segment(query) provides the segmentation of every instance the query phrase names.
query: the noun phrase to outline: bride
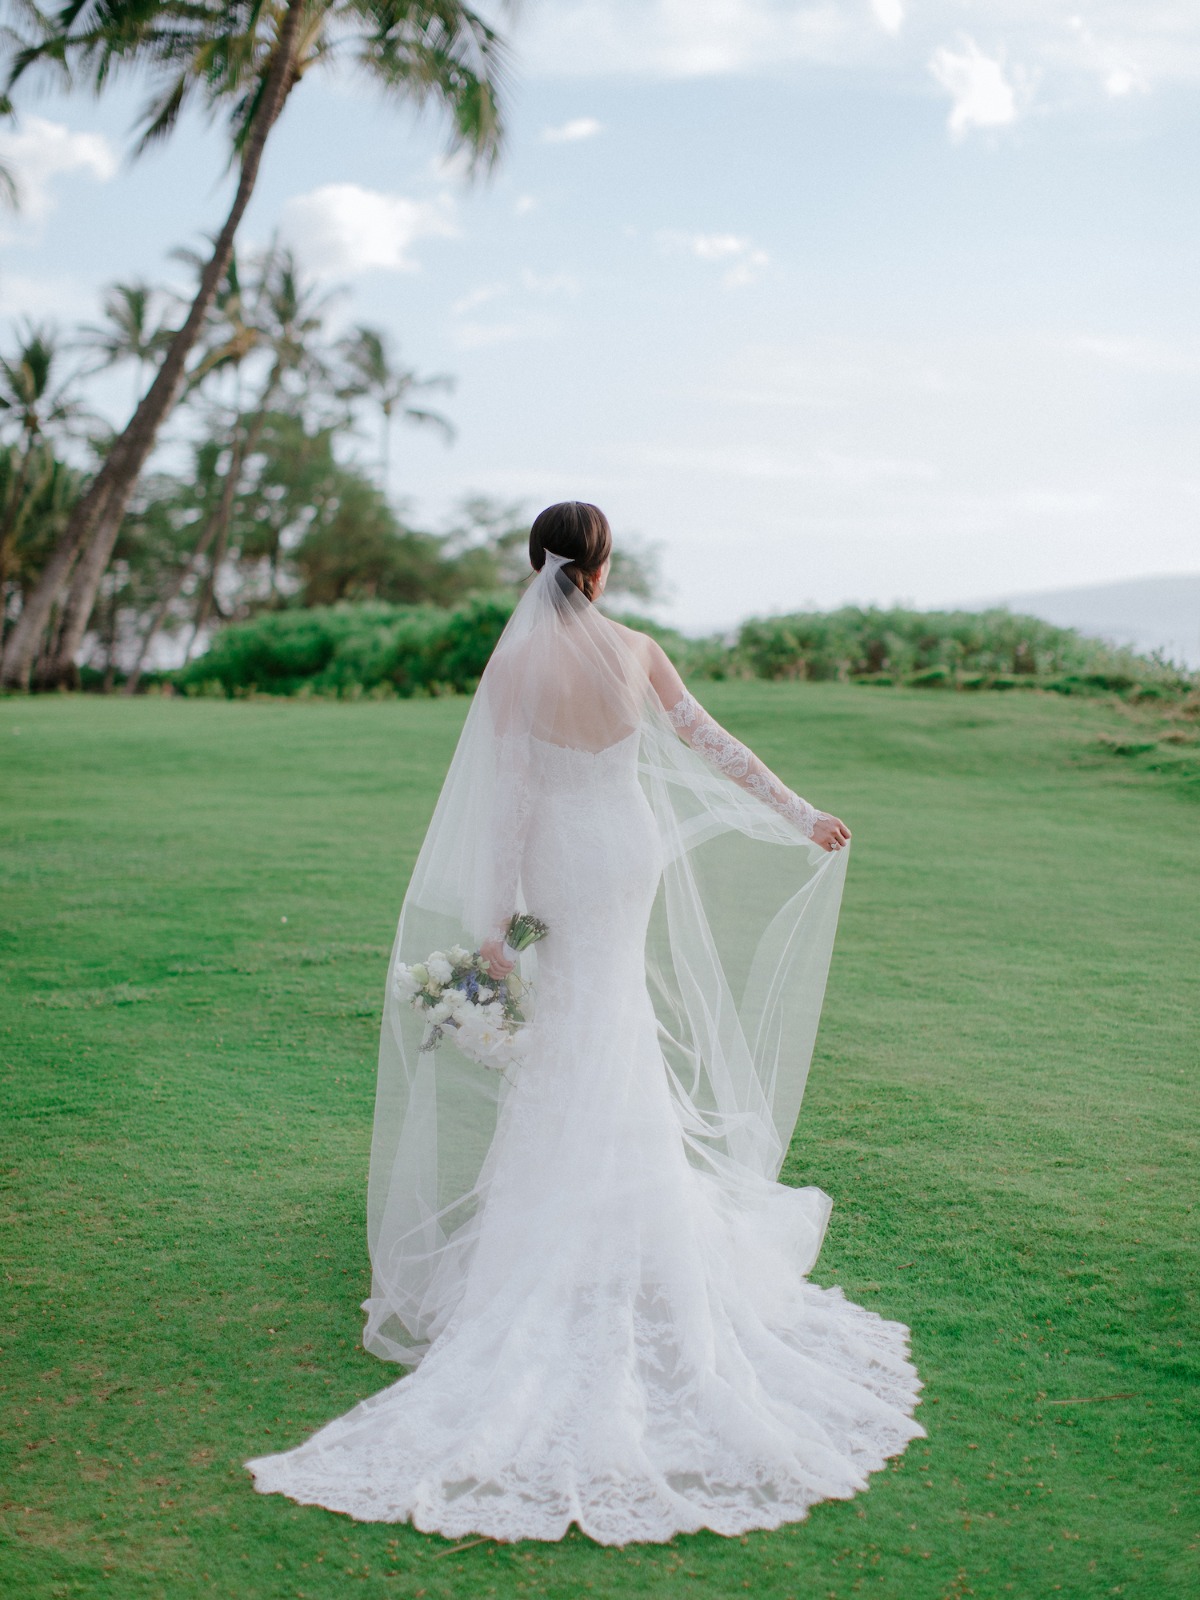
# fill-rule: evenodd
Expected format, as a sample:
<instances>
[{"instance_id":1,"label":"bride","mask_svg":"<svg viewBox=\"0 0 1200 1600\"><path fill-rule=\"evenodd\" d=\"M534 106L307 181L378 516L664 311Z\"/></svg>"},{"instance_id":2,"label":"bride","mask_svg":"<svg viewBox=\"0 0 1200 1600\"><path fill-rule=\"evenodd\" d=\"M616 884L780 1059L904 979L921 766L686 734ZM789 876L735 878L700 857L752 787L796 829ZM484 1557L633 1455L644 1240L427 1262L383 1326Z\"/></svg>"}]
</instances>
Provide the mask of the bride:
<instances>
[{"instance_id":1,"label":"bride","mask_svg":"<svg viewBox=\"0 0 1200 1600\"><path fill-rule=\"evenodd\" d=\"M247 1462L258 1489L369 1521L403 1521L450 1536L559 1540L573 1523L602 1544L663 1540L705 1527L727 1536L801 1519L818 1500L849 1497L923 1429L912 1419L920 1383L907 1357L907 1330L808 1282L832 1204L821 1191L776 1182L795 1123L823 997L850 837L843 823L801 800L697 704L658 645L598 611L612 552L609 524L597 507L568 501L540 513L529 537L534 576L496 648L475 697L403 905L386 996L367 1202L373 1282L363 1343L378 1356L416 1369L290 1450ZM446 970L470 956L499 993L522 995L501 1071L479 1063L452 1017L436 1028L413 998L413 963ZM549 930L521 953L505 939L517 911Z\"/></svg>"}]
</instances>

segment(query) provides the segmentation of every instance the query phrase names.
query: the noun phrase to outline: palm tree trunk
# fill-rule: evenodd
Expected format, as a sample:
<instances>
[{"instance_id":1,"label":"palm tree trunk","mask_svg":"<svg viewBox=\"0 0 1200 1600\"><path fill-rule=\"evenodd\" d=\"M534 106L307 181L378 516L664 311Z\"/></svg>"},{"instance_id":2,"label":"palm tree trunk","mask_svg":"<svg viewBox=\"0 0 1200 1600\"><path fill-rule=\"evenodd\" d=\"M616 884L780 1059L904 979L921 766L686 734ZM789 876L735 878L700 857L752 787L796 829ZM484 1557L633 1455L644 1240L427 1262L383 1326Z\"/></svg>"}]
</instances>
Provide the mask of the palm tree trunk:
<instances>
[{"instance_id":1,"label":"palm tree trunk","mask_svg":"<svg viewBox=\"0 0 1200 1600\"><path fill-rule=\"evenodd\" d=\"M127 695L136 694L145 663L151 647L169 612L171 606L182 591L187 580L208 548L216 532L217 525L215 516L210 518L200 539L179 572L169 591L160 601L153 614L149 625L141 641L133 667L121 691Z\"/></svg>"},{"instance_id":2,"label":"palm tree trunk","mask_svg":"<svg viewBox=\"0 0 1200 1600\"><path fill-rule=\"evenodd\" d=\"M200 635L207 622L214 602L217 574L226 553L228 541L228 523L222 523L206 577L200 588L192 629L184 654L184 665L189 663Z\"/></svg>"},{"instance_id":3,"label":"palm tree trunk","mask_svg":"<svg viewBox=\"0 0 1200 1600\"><path fill-rule=\"evenodd\" d=\"M27 436L19 468L15 476L4 512L3 522L0 526L0 594L7 579L12 550L18 536L18 526L22 503L26 491L37 435L32 433ZM0 636L2 636L3 618L0 616Z\"/></svg>"},{"instance_id":4,"label":"palm tree trunk","mask_svg":"<svg viewBox=\"0 0 1200 1600\"><path fill-rule=\"evenodd\" d=\"M66 563L51 562L13 629L0 672L0 683L7 687L27 688L31 666L42 634L72 561L78 553L56 652L43 675L45 687L71 682L75 678L75 657L86 630L99 584L110 558L129 497L184 380L186 360L197 339L232 252L235 235L254 188L267 138L296 80L295 57L305 0L290 0L281 25L262 101L245 147L235 199L203 273L187 319L174 338L150 388L70 519L64 538Z\"/></svg>"},{"instance_id":5,"label":"palm tree trunk","mask_svg":"<svg viewBox=\"0 0 1200 1600\"><path fill-rule=\"evenodd\" d=\"M192 633L185 655L185 662L189 660L198 638L208 620L214 599L217 575L227 549L233 510L245 461L253 455L264 428L268 409L275 397L281 375L281 368L276 363L259 398L259 404L246 429L238 434L233 454L222 488L222 494L215 516L217 539L206 583L202 588Z\"/></svg>"},{"instance_id":6,"label":"palm tree trunk","mask_svg":"<svg viewBox=\"0 0 1200 1600\"><path fill-rule=\"evenodd\" d=\"M35 659L40 669L45 660L45 639L48 623L56 612L78 554L78 539L69 521L60 535L31 595L25 601L6 643L0 673L0 687L27 689Z\"/></svg>"},{"instance_id":7,"label":"palm tree trunk","mask_svg":"<svg viewBox=\"0 0 1200 1600\"><path fill-rule=\"evenodd\" d=\"M245 433L236 441L230 465L223 482L220 503L207 522L200 538L167 595L159 603L143 638L132 670L122 692L131 695L136 693L149 649L169 611L171 605L181 592L188 578L217 535L221 535L212 570L214 579L226 546L229 526L244 461L253 454L265 422L267 408L277 385L277 370L265 386L258 409ZM207 607L203 618L195 624L187 652L189 657L197 635L207 617Z\"/></svg>"},{"instance_id":8,"label":"palm tree trunk","mask_svg":"<svg viewBox=\"0 0 1200 1600\"><path fill-rule=\"evenodd\" d=\"M112 693L117 669L116 652L119 617L118 595L115 588L109 597L105 645L106 649L106 668L100 692L106 695Z\"/></svg>"}]
</instances>

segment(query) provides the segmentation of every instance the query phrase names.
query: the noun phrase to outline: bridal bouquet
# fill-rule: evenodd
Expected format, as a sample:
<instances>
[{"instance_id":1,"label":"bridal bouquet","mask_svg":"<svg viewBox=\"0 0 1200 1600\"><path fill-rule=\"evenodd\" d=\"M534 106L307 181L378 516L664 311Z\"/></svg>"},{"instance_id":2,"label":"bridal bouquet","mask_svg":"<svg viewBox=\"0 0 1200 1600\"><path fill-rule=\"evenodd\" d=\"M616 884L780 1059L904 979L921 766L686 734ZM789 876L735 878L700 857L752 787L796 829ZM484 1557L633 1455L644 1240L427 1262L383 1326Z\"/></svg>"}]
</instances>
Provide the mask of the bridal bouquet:
<instances>
[{"instance_id":1,"label":"bridal bouquet","mask_svg":"<svg viewBox=\"0 0 1200 1600\"><path fill-rule=\"evenodd\" d=\"M398 962L393 979L397 993L427 1023L421 1051L435 1050L448 1033L452 1033L457 1047L465 1056L489 1069L502 1071L523 1061L527 1041L520 1001L526 988L515 971L500 979L493 979L478 950L470 952L458 945L446 951L434 951L423 961L409 966ZM546 924L524 912L511 917L504 936L505 955L514 956L547 935Z\"/></svg>"}]
</instances>

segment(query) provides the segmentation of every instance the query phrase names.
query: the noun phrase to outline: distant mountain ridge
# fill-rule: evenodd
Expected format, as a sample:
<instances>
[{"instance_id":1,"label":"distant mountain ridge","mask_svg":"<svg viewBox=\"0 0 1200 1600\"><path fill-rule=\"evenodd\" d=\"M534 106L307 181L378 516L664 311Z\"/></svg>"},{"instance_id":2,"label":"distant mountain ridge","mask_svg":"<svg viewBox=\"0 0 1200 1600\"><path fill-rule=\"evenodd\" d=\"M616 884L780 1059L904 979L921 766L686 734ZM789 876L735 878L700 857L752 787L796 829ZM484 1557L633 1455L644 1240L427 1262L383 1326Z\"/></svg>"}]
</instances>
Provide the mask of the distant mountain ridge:
<instances>
[{"instance_id":1,"label":"distant mountain ridge","mask_svg":"<svg viewBox=\"0 0 1200 1600\"><path fill-rule=\"evenodd\" d=\"M979 609L997 604L1019 612L1145 653L1160 651L1168 658L1193 668L1200 668L1200 572L1133 579L1077 587L1010 594L984 601L971 602L965 609Z\"/></svg>"}]
</instances>

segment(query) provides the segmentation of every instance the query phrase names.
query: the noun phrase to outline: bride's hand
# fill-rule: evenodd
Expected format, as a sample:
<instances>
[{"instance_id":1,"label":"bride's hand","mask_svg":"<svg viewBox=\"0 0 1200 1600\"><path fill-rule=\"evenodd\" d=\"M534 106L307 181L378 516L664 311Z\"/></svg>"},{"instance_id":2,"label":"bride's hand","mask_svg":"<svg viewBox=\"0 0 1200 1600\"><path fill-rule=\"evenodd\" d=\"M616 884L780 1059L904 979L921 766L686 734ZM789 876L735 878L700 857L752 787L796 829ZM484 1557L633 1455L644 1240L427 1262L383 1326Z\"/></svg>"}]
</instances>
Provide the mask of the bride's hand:
<instances>
[{"instance_id":1,"label":"bride's hand","mask_svg":"<svg viewBox=\"0 0 1200 1600\"><path fill-rule=\"evenodd\" d=\"M491 977L498 981L508 976L514 969L515 963L505 958L503 946L503 940L499 938L491 938L483 942L480 948L480 956Z\"/></svg>"},{"instance_id":2,"label":"bride's hand","mask_svg":"<svg viewBox=\"0 0 1200 1600\"><path fill-rule=\"evenodd\" d=\"M828 815L821 815L815 822L812 835L813 841L827 851L831 852L842 849L850 842L851 836L850 831L839 818Z\"/></svg>"}]
</instances>

